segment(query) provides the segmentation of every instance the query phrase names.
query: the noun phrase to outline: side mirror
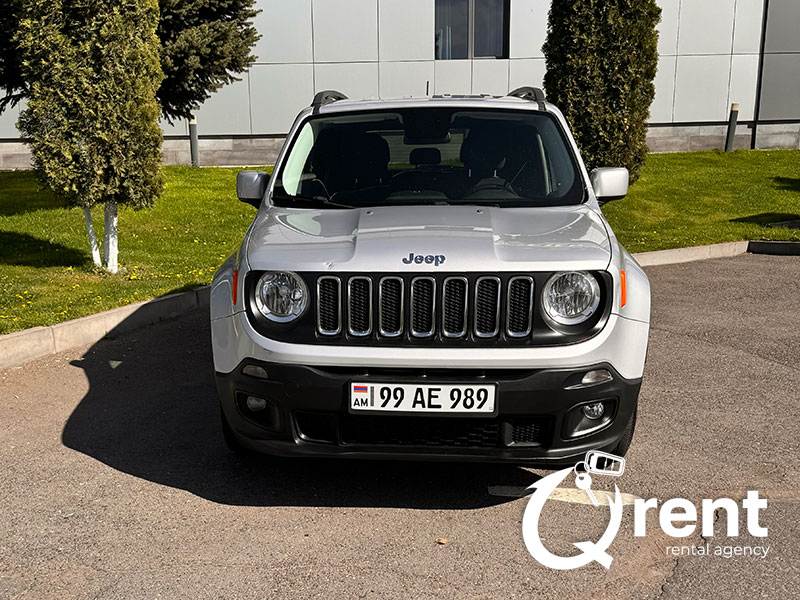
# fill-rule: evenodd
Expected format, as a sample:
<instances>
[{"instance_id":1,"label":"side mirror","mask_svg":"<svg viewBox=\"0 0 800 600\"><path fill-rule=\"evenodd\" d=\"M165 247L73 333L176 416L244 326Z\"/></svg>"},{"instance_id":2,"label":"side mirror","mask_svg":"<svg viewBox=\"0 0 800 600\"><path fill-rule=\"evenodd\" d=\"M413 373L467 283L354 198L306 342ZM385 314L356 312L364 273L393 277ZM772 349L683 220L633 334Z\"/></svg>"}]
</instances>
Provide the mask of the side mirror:
<instances>
[{"instance_id":1,"label":"side mirror","mask_svg":"<svg viewBox=\"0 0 800 600\"><path fill-rule=\"evenodd\" d=\"M237 195L240 201L248 203L257 208L259 208L267 187L270 177L268 173L261 171L242 171L237 174Z\"/></svg>"},{"instance_id":2,"label":"side mirror","mask_svg":"<svg viewBox=\"0 0 800 600\"><path fill-rule=\"evenodd\" d=\"M590 180L599 204L602 205L610 201L623 198L628 193L629 179L629 173L627 168L618 167L594 168L590 174Z\"/></svg>"}]
</instances>

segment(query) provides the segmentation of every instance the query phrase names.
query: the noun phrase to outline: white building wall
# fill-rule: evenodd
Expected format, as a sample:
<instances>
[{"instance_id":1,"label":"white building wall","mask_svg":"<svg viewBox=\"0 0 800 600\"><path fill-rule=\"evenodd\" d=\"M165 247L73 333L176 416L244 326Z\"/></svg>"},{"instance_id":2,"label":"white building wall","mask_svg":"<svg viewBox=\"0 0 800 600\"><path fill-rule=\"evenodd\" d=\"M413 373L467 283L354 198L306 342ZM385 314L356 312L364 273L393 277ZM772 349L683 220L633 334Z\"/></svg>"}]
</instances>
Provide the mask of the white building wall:
<instances>
[{"instance_id":1,"label":"white building wall","mask_svg":"<svg viewBox=\"0 0 800 600\"><path fill-rule=\"evenodd\" d=\"M0 139L15 140L20 137L16 126L19 116L21 106L19 105L12 109L6 109L2 115L0 115Z\"/></svg>"},{"instance_id":2,"label":"white building wall","mask_svg":"<svg viewBox=\"0 0 800 600\"><path fill-rule=\"evenodd\" d=\"M354 98L417 96L437 94L503 94L522 85L542 86L545 68L542 46L545 41L550 0L511 0L509 59L434 61L434 1L426 0L259 0L256 24L262 36L255 50L257 61L243 81L220 91L197 112L200 135L274 135L286 132L297 112L308 104L316 91L335 88ZM651 122L659 124L721 122L727 119L730 101L740 102L740 120L753 119L763 0L657 0L663 11L659 31L659 65L655 81L656 97L651 109ZM7 119L1 119L0 134L8 128Z\"/></svg>"},{"instance_id":3,"label":"white building wall","mask_svg":"<svg viewBox=\"0 0 800 600\"><path fill-rule=\"evenodd\" d=\"M659 27L659 73L656 79L656 100L651 110L651 121L657 123L721 122L727 119L731 101L740 103L740 120L752 120L754 112L758 60L762 23L763 0L658 0L662 10L662 21Z\"/></svg>"},{"instance_id":4,"label":"white building wall","mask_svg":"<svg viewBox=\"0 0 800 600\"><path fill-rule=\"evenodd\" d=\"M220 90L197 111L200 136L275 136L287 132L297 112L309 104L316 91L335 88L354 98L389 97L479 93L503 94L522 85L542 86L546 66L541 47L545 40L550 0L511 0L509 59L434 60L434 0L257 0L261 12L254 21L262 36L255 48L256 62L240 81ZM764 0L657 0L662 9L655 100L651 108L652 124L725 122L730 102L740 102L740 120L753 119ZM0 138L16 139L17 109L0 116ZM167 136L187 134L185 122L163 127Z\"/></svg>"}]
</instances>

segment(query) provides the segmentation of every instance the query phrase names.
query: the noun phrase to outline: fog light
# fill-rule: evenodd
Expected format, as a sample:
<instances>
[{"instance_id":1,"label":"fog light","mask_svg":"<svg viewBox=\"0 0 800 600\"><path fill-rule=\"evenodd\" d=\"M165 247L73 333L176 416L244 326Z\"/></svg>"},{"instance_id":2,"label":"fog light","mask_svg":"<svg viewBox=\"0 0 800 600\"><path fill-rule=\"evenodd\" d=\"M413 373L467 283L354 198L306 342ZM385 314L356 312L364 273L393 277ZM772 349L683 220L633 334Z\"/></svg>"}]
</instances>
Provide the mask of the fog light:
<instances>
[{"instance_id":1,"label":"fog light","mask_svg":"<svg viewBox=\"0 0 800 600\"><path fill-rule=\"evenodd\" d=\"M595 420L599 419L604 415L605 411L605 405L601 402L597 402L595 403L587 404L582 407L582 411L585 417L589 419ZM248 402L250 400L248 397Z\"/></svg>"},{"instance_id":2,"label":"fog light","mask_svg":"<svg viewBox=\"0 0 800 600\"><path fill-rule=\"evenodd\" d=\"M252 412L259 412L264 410L267 405L267 401L264 399L252 396L248 396L246 400L246 405L248 409Z\"/></svg>"},{"instance_id":3,"label":"fog light","mask_svg":"<svg viewBox=\"0 0 800 600\"><path fill-rule=\"evenodd\" d=\"M588 372L584 375L581 381L582 385L594 385L612 380L613 378L610 372L605 369L597 369Z\"/></svg>"}]
</instances>

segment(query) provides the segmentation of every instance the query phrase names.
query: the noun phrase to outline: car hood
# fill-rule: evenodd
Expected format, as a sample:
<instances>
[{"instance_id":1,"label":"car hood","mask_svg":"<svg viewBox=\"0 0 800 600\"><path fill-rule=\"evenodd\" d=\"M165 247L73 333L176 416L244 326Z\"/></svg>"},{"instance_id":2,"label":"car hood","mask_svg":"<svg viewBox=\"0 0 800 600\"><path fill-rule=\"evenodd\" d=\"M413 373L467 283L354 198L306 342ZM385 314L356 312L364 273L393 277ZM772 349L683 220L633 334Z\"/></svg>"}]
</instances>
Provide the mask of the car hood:
<instances>
[{"instance_id":1,"label":"car hood","mask_svg":"<svg viewBox=\"0 0 800 600\"><path fill-rule=\"evenodd\" d=\"M465 206L430 206L426 205L314 210L272 207L259 213L246 241L246 255L251 269L284 269L298 271L358 271L362 272L443 271L542 271L564 269L602 270L607 268L610 258L610 240L601 215L585 205L547 208L504 208ZM415 256L423 256L422 263L414 261Z\"/></svg>"}]
</instances>

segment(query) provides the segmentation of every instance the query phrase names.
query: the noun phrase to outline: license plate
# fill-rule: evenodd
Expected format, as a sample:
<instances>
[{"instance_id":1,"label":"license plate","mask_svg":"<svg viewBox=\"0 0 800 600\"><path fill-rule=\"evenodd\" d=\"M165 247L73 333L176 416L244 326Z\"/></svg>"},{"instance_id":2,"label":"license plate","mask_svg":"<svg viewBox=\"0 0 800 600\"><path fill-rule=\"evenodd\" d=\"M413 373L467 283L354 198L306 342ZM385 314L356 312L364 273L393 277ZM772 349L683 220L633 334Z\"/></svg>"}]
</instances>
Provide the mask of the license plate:
<instances>
[{"instance_id":1,"label":"license plate","mask_svg":"<svg viewBox=\"0 0 800 600\"><path fill-rule=\"evenodd\" d=\"M407 384L352 382L350 389L350 412L373 411L403 413L489 414L495 413L495 405L496 385Z\"/></svg>"}]
</instances>

